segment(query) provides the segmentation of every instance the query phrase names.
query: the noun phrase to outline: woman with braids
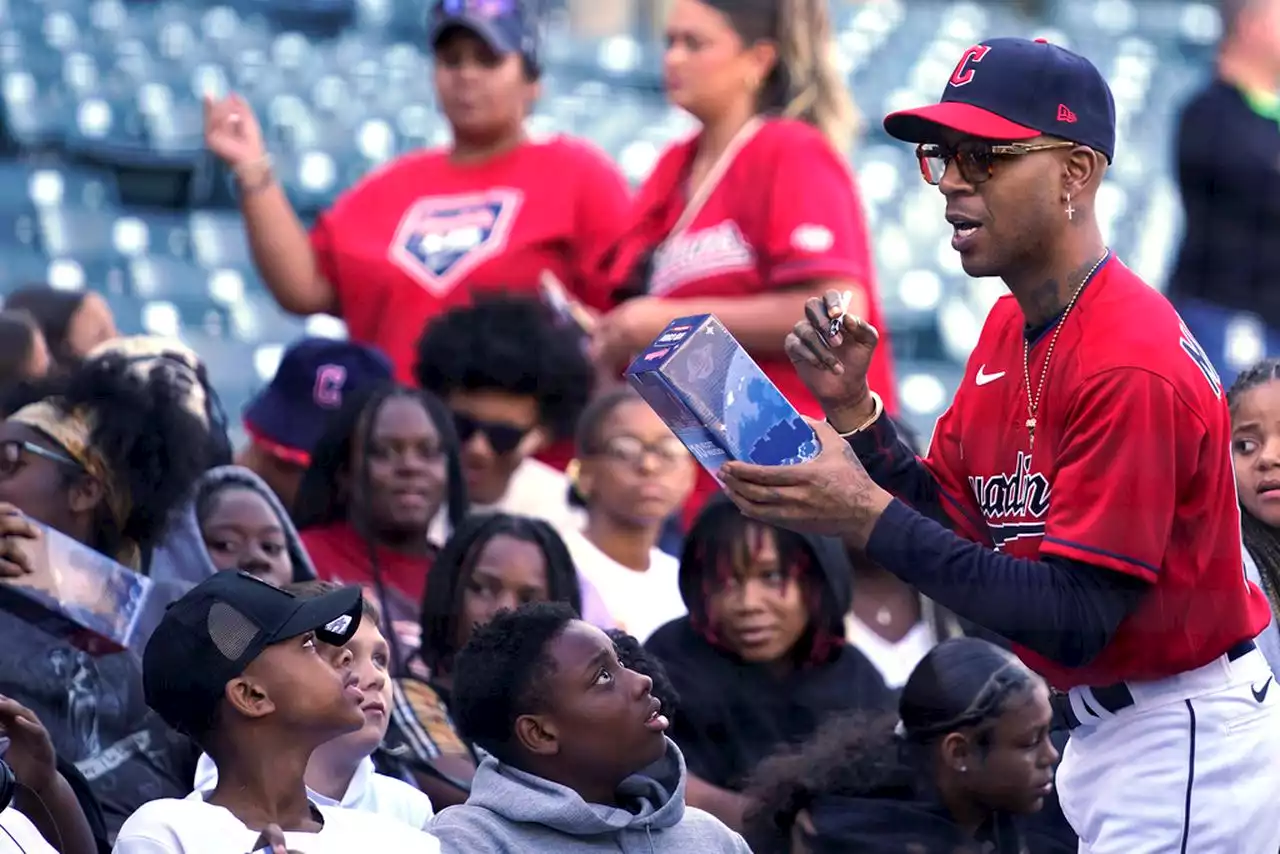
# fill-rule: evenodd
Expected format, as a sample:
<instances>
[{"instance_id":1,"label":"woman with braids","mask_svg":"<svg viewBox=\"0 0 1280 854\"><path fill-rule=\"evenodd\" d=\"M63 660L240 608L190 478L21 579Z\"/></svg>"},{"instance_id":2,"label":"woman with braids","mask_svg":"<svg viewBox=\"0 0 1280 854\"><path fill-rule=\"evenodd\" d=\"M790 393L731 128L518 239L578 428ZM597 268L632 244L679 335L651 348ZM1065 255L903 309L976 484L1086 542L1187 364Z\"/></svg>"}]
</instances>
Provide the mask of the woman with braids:
<instances>
[{"instance_id":1,"label":"woman with braids","mask_svg":"<svg viewBox=\"0 0 1280 854\"><path fill-rule=\"evenodd\" d=\"M382 610L384 634L391 645L396 671L402 668L419 644L418 611L438 548L428 537L433 520L444 506L451 526L460 522L466 512L467 497L459 460L459 447L451 416L435 395L386 382L347 396L312 452L311 463L300 484L292 516L320 579L364 586Z\"/></svg>"},{"instance_id":2,"label":"woman with braids","mask_svg":"<svg viewBox=\"0 0 1280 854\"><path fill-rule=\"evenodd\" d=\"M457 527L436 560L428 580L421 610L421 647L415 657L412 676L396 680L391 722L386 741L388 752L407 764L437 809L465 801L477 763L472 747L460 736L450 718L448 709L452 693L454 658L476 626L487 622L501 609L513 609L528 602L566 602L580 615L582 604L578 578L565 544L551 526L540 520L497 512L470 516Z\"/></svg>"},{"instance_id":3,"label":"woman with braids","mask_svg":"<svg viewBox=\"0 0 1280 854\"><path fill-rule=\"evenodd\" d=\"M844 616L850 605L850 565L838 541L784 531L747 520L728 500L716 497L703 509L685 542L678 575L679 589L689 614L661 626L644 644L647 651L663 664L680 698L680 711L667 733L679 745L688 767L687 796L689 804L711 813L734 829L740 829L748 802L742 792L756 766L780 747L804 741L828 718L853 711L882 711L892 708L893 698L873 665L844 639Z\"/></svg>"},{"instance_id":4,"label":"woman with braids","mask_svg":"<svg viewBox=\"0 0 1280 854\"><path fill-rule=\"evenodd\" d=\"M1027 834L1018 817L1040 811L1053 789L1054 766L1059 755L1050 737L1051 708L1046 684L1011 654L977 638L955 638L937 645L921 660L906 683L899 702L900 722L854 717L835 718L804 746L775 756L761 765L753 779L747 836L756 854L855 852L862 854L902 854L916 851L943 854L1065 854L1076 851L1076 840L1068 834Z\"/></svg>"},{"instance_id":5,"label":"woman with braids","mask_svg":"<svg viewBox=\"0 0 1280 854\"><path fill-rule=\"evenodd\" d=\"M595 335L595 352L606 368L620 368L675 316L714 313L761 365L780 390L806 415L822 415L786 359L782 344L806 298L832 288L850 292L849 312L867 319L881 331L881 342L871 368L875 388L894 389L865 221L847 158L857 124L856 110L830 51L834 45L826 0L674 0L668 19L664 75L668 98L700 121L701 132L667 150L639 193L630 230L619 243L608 273L619 305L601 319ZM688 518L716 485L703 473ZM892 393L883 400L891 413L895 408Z\"/></svg>"},{"instance_id":6,"label":"woman with braids","mask_svg":"<svg viewBox=\"0 0 1280 854\"><path fill-rule=\"evenodd\" d=\"M1241 373L1227 392L1232 418L1232 449L1244 536L1246 574L1265 592L1273 614L1272 622L1255 640L1273 671L1280 675L1280 632L1277 628L1277 618L1280 614L1280 359L1268 357Z\"/></svg>"},{"instance_id":7,"label":"woman with braids","mask_svg":"<svg viewBox=\"0 0 1280 854\"><path fill-rule=\"evenodd\" d=\"M108 354L85 361L47 387L48 397L20 408L0 424L0 576L12 577L29 571L24 543L36 535L32 520L62 533L128 568L141 569L143 555L160 540L174 511L183 504L208 462L207 431L187 404L191 384L168 365L144 365L119 354ZM139 654L134 650L95 658L7 612L0 612L0 695L11 697L33 710L47 728L59 757L75 763L101 802L106 819L104 834L113 834L128 815L146 800L186 794L195 757L188 744L150 712L143 700Z\"/></svg>"}]
</instances>

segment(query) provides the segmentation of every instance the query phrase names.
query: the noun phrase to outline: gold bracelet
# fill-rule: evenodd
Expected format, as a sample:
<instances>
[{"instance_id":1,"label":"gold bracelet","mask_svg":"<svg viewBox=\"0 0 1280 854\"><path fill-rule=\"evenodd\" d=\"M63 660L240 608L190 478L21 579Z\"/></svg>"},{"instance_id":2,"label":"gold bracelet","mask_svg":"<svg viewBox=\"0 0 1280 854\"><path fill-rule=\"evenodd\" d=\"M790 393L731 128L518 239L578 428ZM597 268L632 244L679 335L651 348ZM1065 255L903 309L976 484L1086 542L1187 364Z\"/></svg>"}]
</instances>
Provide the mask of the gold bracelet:
<instances>
[{"instance_id":1,"label":"gold bracelet","mask_svg":"<svg viewBox=\"0 0 1280 854\"><path fill-rule=\"evenodd\" d=\"M856 434L865 430L874 424L881 416L884 410L883 402L880 396L876 392L872 391L869 393L873 403L873 412L865 421L855 428L846 432L836 431L841 438L849 438Z\"/></svg>"}]
</instances>

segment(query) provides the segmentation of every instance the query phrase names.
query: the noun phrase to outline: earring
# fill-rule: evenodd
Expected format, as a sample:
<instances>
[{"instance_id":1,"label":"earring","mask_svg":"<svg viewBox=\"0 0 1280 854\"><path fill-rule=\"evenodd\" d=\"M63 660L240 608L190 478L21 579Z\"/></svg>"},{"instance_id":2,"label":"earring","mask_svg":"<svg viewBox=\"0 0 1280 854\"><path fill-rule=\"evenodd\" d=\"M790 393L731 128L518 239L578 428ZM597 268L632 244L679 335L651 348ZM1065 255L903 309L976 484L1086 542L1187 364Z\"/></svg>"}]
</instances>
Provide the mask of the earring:
<instances>
[{"instance_id":1,"label":"earring","mask_svg":"<svg viewBox=\"0 0 1280 854\"><path fill-rule=\"evenodd\" d=\"M958 770L962 773L966 773L967 771L967 766L965 765L961 765Z\"/></svg>"},{"instance_id":2,"label":"earring","mask_svg":"<svg viewBox=\"0 0 1280 854\"><path fill-rule=\"evenodd\" d=\"M1071 199L1070 194L1066 194L1066 213L1069 220L1072 220L1075 210L1071 203Z\"/></svg>"}]
</instances>

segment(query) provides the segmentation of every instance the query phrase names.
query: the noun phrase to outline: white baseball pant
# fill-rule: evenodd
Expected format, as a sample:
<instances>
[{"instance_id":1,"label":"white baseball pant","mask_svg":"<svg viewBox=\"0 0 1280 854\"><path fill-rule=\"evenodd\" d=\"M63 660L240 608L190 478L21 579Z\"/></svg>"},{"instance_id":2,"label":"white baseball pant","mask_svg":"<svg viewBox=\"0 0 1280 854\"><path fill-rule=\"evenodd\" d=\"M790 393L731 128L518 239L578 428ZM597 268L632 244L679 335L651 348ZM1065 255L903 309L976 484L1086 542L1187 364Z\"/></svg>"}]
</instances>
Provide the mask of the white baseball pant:
<instances>
[{"instance_id":1,"label":"white baseball pant","mask_svg":"<svg viewBox=\"0 0 1280 854\"><path fill-rule=\"evenodd\" d=\"M1056 777L1063 814L1079 835L1079 854L1278 854L1280 848L1280 689L1261 653L1255 650L1231 662L1226 655L1196 670L1154 682L1128 684L1134 704L1113 714L1099 708L1088 688L1069 691L1071 705L1082 724L1071 733Z\"/></svg>"}]
</instances>

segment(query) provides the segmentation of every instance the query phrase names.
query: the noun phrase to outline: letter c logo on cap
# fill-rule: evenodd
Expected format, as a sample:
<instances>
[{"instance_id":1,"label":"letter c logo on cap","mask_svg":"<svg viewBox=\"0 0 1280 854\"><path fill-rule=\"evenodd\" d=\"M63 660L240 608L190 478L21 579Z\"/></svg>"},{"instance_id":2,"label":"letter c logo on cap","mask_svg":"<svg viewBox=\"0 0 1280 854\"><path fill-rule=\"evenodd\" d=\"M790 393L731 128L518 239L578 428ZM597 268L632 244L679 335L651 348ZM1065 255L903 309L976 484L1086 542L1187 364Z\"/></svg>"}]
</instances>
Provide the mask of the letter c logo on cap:
<instances>
[{"instance_id":1,"label":"letter c logo on cap","mask_svg":"<svg viewBox=\"0 0 1280 854\"><path fill-rule=\"evenodd\" d=\"M990 50L990 47L983 45L977 45L970 48L965 52L956 66L950 78L950 85L959 87L970 83L974 77L975 71L970 65L980 63Z\"/></svg>"},{"instance_id":2,"label":"letter c logo on cap","mask_svg":"<svg viewBox=\"0 0 1280 854\"><path fill-rule=\"evenodd\" d=\"M343 387L345 383L347 374L345 367L341 365L331 364L325 364L317 371L315 385L313 391L313 398L317 405L326 408L336 408L341 406Z\"/></svg>"}]
</instances>

